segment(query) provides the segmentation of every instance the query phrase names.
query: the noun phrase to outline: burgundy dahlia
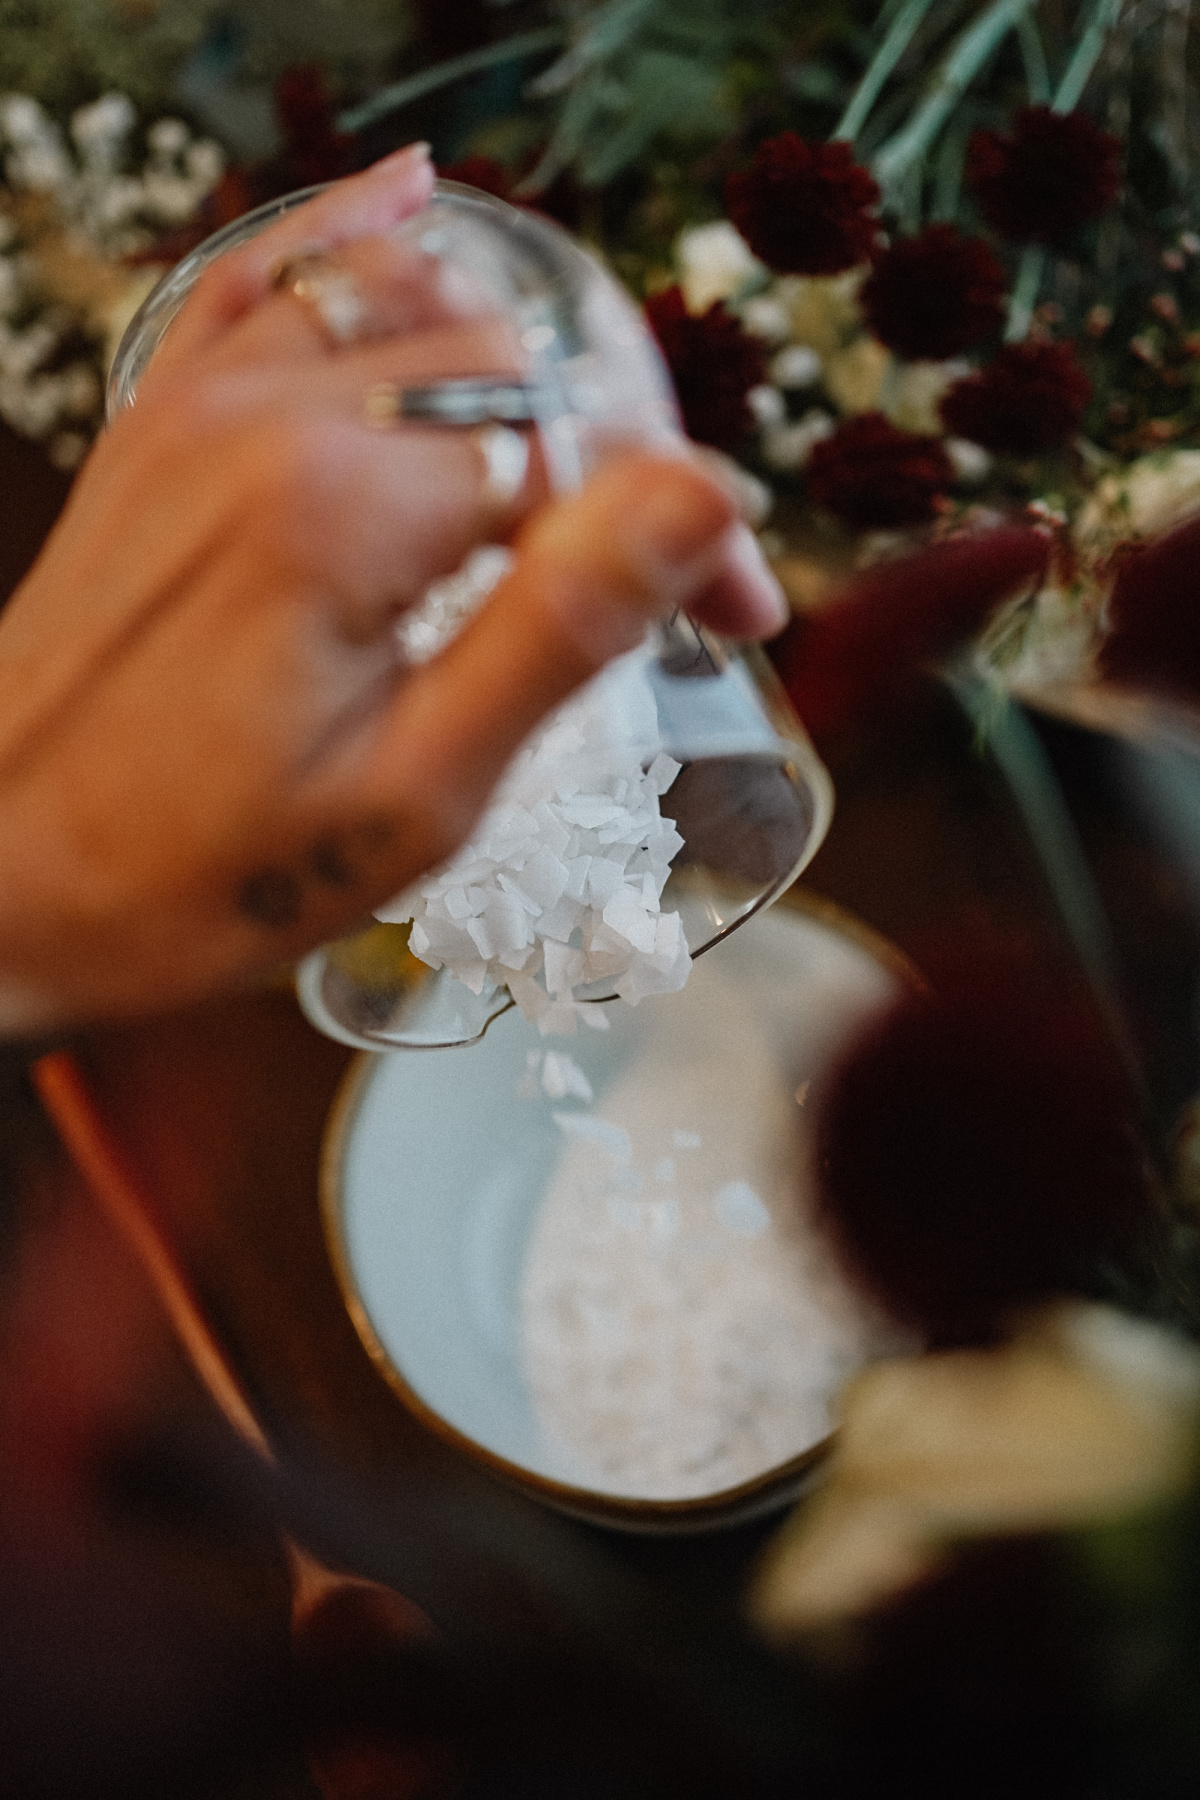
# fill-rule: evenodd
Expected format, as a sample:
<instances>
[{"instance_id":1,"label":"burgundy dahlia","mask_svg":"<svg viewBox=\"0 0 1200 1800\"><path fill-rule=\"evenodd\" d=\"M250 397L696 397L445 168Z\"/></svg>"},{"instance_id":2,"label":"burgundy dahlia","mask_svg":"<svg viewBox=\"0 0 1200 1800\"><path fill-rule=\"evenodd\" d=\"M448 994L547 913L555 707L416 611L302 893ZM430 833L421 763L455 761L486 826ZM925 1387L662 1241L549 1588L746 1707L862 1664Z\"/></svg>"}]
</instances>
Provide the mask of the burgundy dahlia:
<instances>
[{"instance_id":1,"label":"burgundy dahlia","mask_svg":"<svg viewBox=\"0 0 1200 1800\"><path fill-rule=\"evenodd\" d=\"M876 258L874 269L860 291L860 303L874 333L888 348L907 359L942 359L957 355L997 333L1004 319L1005 271L984 240L964 235L950 224L933 224L915 236L898 238Z\"/></svg>"},{"instance_id":2,"label":"burgundy dahlia","mask_svg":"<svg viewBox=\"0 0 1200 1800\"><path fill-rule=\"evenodd\" d=\"M843 142L810 144L789 130L760 144L750 169L729 175L724 191L729 217L757 256L776 272L829 276L867 261L875 248L878 226L872 212L881 194L869 172L854 162L851 147Z\"/></svg>"},{"instance_id":3,"label":"burgundy dahlia","mask_svg":"<svg viewBox=\"0 0 1200 1800\"><path fill-rule=\"evenodd\" d=\"M1172 529L1151 545L1127 548L1119 558L1115 583L1107 606L1108 634L1098 654L1101 673L1110 680L1172 695L1196 707L1200 702L1200 599L1197 594L1196 570L1200 561L1200 518L1193 517Z\"/></svg>"},{"instance_id":4,"label":"burgundy dahlia","mask_svg":"<svg viewBox=\"0 0 1200 1800\"><path fill-rule=\"evenodd\" d=\"M1042 585L1052 552L1051 543L1034 527L1006 525L954 535L902 558L884 561L857 575L818 611L797 616L769 651L801 718L818 744L863 721L875 720L903 701L929 663L939 661L969 639L1002 602Z\"/></svg>"},{"instance_id":5,"label":"burgundy dahlia","mask_svg":"<svg viewBox=\"0 0 1200 1800\"><path fill-rule=\"evenodd\" d=\"M806 473L809 496L819 505L850 526L858 529L903 527L928 521L937 515L937 503L954 481L953 466L939 438L899 430L881 413L868 413L847 421L814 447Z\"/></svg>"},{"instance_id":6,"label":"burgundy dahlia","mask_svg":"<svg viewBox=\"0 0 1200 1800\"><path fill-rule=\"evenodd\" d=\"M1005 346L986 368L953 384L940 403L940 415L949 431L996 453L1029 456L1056 448L1068 441L1080 425L1092 393L1091 383L1069 344L1025 343Z\"/></svg>"},{"instance_id":7,"label":"burgundy dahlia","mask_svg":"<svg viewBox=\"0 0 1200 1800\"><path fill-rule=\"evenodd\" d=\"M1146 1230L1151 1214L1135 1091L1105 1021L1090 996L1041 949L963 921L943 941L915 948L928 988L905 991L890 1013L869 1023L817 1097L817 1155L823 1212L851 1265L890 1311L937 1344L989 1339L1010 1311L1085 1284L1099 1258L1118 1256Z\"/></svg>"},{"instance_id":8,"label":"burgundy dahlia","mask_svg":"<svg viewBox=\"0 0 1200 1800\"><path fill-rule=\"evenodd\" d=\"M274 105L291 179L301 185L311 185L335 179L347 172L354 139L338 130L335 122L336 104L322 68L316 64L291 65L280 74L274 89Z\"/></svg>"},{"instance_id":9,"label":"burgundy dahlia","mask_svg":"<svg viewBox=\"0 0 1200 1800\"><path fill-rule=\"evenodd\" d=\"M747 400L748 392L765 380L766 352L761 342L748 334L719 300L702 315L689 314L681 290L676 286L650 298L645 309L671 372L688 433L693 439L722 449L732 449L743 443L755 428L755 418Z\"/></svg>"},{"instance_id":10,"label":"burgundy dahlia","mask_svg":"<svg viewBox=\"0 0 1200 1800\"><path fill-rule=\"evenodd\" d=\"M509 199L517 178L512 172L496 159L481 155L473 155L438 168L440 178L467 185L502 199Z\"/></svg>"},{"instance_id":11,"label":"burgundy dahlia","mask_svg":"<svg viewBox=\"0 0 1200 1800\"><path fill-rule=\"evenodd\" d=\"M1121 187L1120 140L1096 127L1084 113L1057 114L1044 105L1020 109L1011 134L982 129L970 137L965 175L985 219L1001 236L1016 242L1030 241L1054 245L1064 244L1081 225L1107 209Z\"/></svg>"}]
</instances>

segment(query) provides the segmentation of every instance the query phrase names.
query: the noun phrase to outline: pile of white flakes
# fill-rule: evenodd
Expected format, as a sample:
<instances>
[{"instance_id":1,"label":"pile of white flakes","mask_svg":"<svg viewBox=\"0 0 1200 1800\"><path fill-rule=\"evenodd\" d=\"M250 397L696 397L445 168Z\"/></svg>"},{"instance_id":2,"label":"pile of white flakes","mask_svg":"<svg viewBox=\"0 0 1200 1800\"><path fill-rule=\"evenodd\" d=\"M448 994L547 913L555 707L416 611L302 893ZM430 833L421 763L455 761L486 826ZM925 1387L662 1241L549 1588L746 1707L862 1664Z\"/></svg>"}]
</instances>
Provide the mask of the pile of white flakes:
<instances>
[{"instance_id":1,"label":"pile of white flakes","mask_svg":"<svg viewBox=\"0 0 1200 1800\"><path fill-rule=\"evenodd\" d=\"M445 865L378 910L379 919L411 925L410 950L434 969L444 968L478 995L506 984L525 1017L544 1033L574 1033L579 1016L597 1029L608 1028L605 1013L587 1001L603 991L635 1004L648 994L676 992L687 981L691 960L679 913L661 910L662 892L683 839L659 807L681 766L662 751L657 710L647 672L654 649L647 644L611 665L555 713L516 756L470 841ZM416 661L436 651L480 596L460 579L460 590L444 582L405 625L407 653ZM493 585L502 567L492 562L483 567L476 585Z\"/></svg>"},{"instance_id":2,"label":"pile of white flakes","mask_svg":"<svg viewBox=\"0 0 1200 1800\"><path fill-rule=\"evenodd\" d=\"M853 946L808 920L771 913L699 965L687 991L669 1010L619 1019L610 1040L579 1044L579 1062L559 1050L530 1050L516 1086L519 1099L548 1113L563 1145L527 1242L519 1293L521 1359L529 1393L558 1477L599 1492L653 1500L677 1500L731 1490L811 1448L833 1429L835 1397L846 1378L872 1356L895 1353L901 1339L847 1279L818 1221L808 1126L806 1077L820 1072L844 1033L892 992L891 978Z\"/></svg>"}]
</instances>

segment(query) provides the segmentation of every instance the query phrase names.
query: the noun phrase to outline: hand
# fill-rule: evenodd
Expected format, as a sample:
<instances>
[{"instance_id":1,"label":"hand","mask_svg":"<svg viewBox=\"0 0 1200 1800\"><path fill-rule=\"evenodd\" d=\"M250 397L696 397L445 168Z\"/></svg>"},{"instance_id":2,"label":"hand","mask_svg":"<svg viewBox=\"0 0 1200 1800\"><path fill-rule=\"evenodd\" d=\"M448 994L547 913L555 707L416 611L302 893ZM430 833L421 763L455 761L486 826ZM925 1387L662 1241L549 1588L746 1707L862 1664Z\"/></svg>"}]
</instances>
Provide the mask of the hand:
<instances>
[{"instance_id":1,"label":"hand","mask_svg":"<svg viewBox=\"0 0 1200 1800\"><path fill-rule=\"evenodd\" d=\"M433 172L418 146L331 190L211 267L175 321L128 411L96 446L40 559L0 619L0 1029L14 1034L168 1007L241 983L343 931L462 842L509 757L540 718L610 657L638 642L649 619L678 604L725 633L761 636L783 624L782 601L727 493L684 458L633 453L613 459L578 495L548 504L538 457L505 520L486 499L482 458L470 435L426 426L371 429L364 398L379 383L414 385L454 375L522 373L522 349L506 323L432 259L401 248L387 231L428 201ZM484 609L444 654L415 670L397 663L395 615L478 543L502 535L513 543L516 565ZM337 348L307 305L271 284L279 260L316 241L350 267L368 306L354 343Z\"/></svg>"}]
</instances>

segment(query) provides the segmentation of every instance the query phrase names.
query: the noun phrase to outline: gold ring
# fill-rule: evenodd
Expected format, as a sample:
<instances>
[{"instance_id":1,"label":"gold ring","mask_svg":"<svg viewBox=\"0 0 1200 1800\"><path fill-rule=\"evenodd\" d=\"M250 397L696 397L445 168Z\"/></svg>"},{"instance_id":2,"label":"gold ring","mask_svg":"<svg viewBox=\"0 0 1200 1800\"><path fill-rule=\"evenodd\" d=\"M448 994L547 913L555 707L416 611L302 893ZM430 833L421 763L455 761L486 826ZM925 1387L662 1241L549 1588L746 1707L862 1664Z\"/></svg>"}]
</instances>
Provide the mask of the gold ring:
<instances>
[{"instance_id":1,"label":"gold ring","mask_svg":"<svg viewBox=\"0 0 1200 1800\"><path fill-rule=\"evenodd\" d=\"M271 286L277 291L291 293L311 312L333 348L344 348L357 340L366 311L366 304L360 287L352 275L320 247L304 248L282 260L273 273Z\"/></svg>"}]
</instances>

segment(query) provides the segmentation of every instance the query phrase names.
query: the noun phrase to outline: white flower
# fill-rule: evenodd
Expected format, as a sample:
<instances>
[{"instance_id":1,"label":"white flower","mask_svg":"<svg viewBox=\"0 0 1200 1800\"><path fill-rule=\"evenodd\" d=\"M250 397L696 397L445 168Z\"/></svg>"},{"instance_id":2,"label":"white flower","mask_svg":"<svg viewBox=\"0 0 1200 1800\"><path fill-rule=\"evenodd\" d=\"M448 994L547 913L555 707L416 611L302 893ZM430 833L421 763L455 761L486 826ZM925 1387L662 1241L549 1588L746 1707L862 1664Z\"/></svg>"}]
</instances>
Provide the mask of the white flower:
<instances>
[{"instance_id":1,"label":"white flower","mask_svg":"<svg viewBox=\"0 0 1200 1800\"><path fill-rule=\"evenodd\" d=\"M823 367L821 356L811 347L803 344L789 344L778 352L770 364L770 379L779 387L786 390L802 389L815 385L821 376Z\"/></svg>"},{"instance_id":2,"label":"white flower","mask_svg":"<svg viewBox=\"0 0 1200 1800\"><path fill-rule=\"evenodd\" d=\"M36 100L26 95L11 93L0 97L0 128L15 142L28 142L37 140L48 130L53 130L48 117Z\"/></svg>"},{"instance_id":3,"label":"white flower","mask_svg":"<svg viewBox=\"0 0 1200 1800\"><path fill-rule=\"evenodd\" d=\"M974 484L985 479L992 465L992 457L988 451L966 439L950 437L944 440L944 448L950 459L957 481Z\"/></svg>"},{"instance_id":4,"label":"white flower","mask_svg":"<svg viewBox=\"0 0 1200 1800\"><path fill-rule=\"evenodd\" d=\"M1200 450L1157 451L1100 480L1080 514L1076 535L1082 547L1102 549L1127 537L1154 538L1200 509Z\"/></svg>"},{"instance_id":5,"label":"white flower","mask_svg":"<svg viewBox=\"0 0 1200 1800\"><path fill-rule=\"evenodd\" d=\"M890 360L890 353L875 340L863 335L827 359L825 367L825 386L831 398L842 413L852 415L873 410L879 406L882 387Z\"/></svg>"},{"instance_id":6,"label":"white flower","mask_svg":"<svg viewBox=\"0 0 1200 1800\"><path fill-rule=\"evenodd\" d=\"M67 187L75 178L74 166L58 129L37 102L27 95L9 94L0 98L0 135L7 139L11 148L5 160L5 172L12 186L36 192L53 192Z\"/></svg>"},{"instance_id":7,"label":"white flower","mask_svg":"<svg viewBox=\"0 0 1200 1800\"><path fill-rule=\"evenodd\" d=\"M939 436L943 428L938 408L940 400L954 382L970 372L970 365L957 359L942 362L922 361L895 366L888 383L889 398L885 409L892 422L902 429Z\"/></svg>"},{"instance_id":8,"label":"white flower","mask_svg":"<svg viewBox=\"0 0 1200 1800\"><path fill-rule=\"evenodd\" d=\"M1185 1491L1194 1466L1200 1387L1200 1353L1183 1338L1104 1306L1063 1301L1030 1318L1013 1341L997 1350L955 1351L878 1364L853 1380L843 1395L843 1417L829 1481L778 1537L751 1600L760 1626L779 1637L870 1611L929 1573L953 1543L986 1534L1053 1530L1123 1518Z\"/></svg>"},{"instance_id":9,"label":"white flower","mask_svg":"<svg viewBox=\"0 0 1200 1800\"><path fill-rule=\"evenodd\" d=\"M6 160L6 173L13 186L33 192L51 193L65 188L71 180L73 172L65 152L50 144L36 144L22 149Z\"/></svg>"},{"instance_id":10,"label":"white flower","mask_svg":"<svg viewBox=\"0 0 1200 1800\"><path fill-rule=\"evenodd\" d=\"M746 395L746 402L760 427L768 427L780 424L786 419L786 405L783 395L777 387L764 383L751 388Z\"/></svg>"},{"instance_id":11,"label":"white flower","mask_svg":"<svg viewBox=\"0 0 1200 1800\"><path fill-rule=\"evenodd\" d=\"M215 187L224 173L225 159L224 153L217 143L207 138L192 143L188 146L184 159L185 170L188 177L201 191L201 197Z\"/></svg>"},{"instance_id":12,"label":"white flower","mask_svg":"<svg viewBox=\"0 0 1200 1800\"><path fill-rule=\"evenodd\" d=\"M782 472L798 470L807 463L816 444L831 434L835 427L835 421L829 413L814 407L805 412L798 422L784 423L769 428L764 432L761 444L762 457L769 467Z\"/></svg>"},{"instance_id":13,"label":"white flower","mask_svg":"<svg viewBox=\"0 0 1200 1800\"><path fill-rule=\"evenodd\" d=\"M166 225L180 224L188 219L204 194L195 183L184 176L165 170L148 170L140 186L140 204L156 221Z\"/></svg>"},{"instance_id":14,"label":"white flower","mask_svg":"<svg viewBox=\"0 0 1200 1800\"><path fill-rule=\"evenodd\" d=\"M742 324L746 331L773 344L784 343L789 336L791 327L788 311L781 301L771 294L754 295L742 304L739 310Z\"/></svg>"},{"instance_id":15,"label":"white flower","mask_svg":"<svg viewBox=\"0 0 1200 1800\"><path fill-rule=\"evenodd\" d=\"M177 118L163 118L151 125L147 132L147 145L152 157L160 161L173 161L183 153L189 144L191 134L186 124Z\"/></svg>"},{"instance_id":16,"label":"white flower","mask_svg":"<svg viewBox=\"0 0 1200 1800\"><path fill-rule=\"evenodd\" d=\"M729 299L752 279L766 273L765 269L732 224L723 220L707 225L687 228L680 234L675 247L675 259L686 304L692 314L702 314L715 302Z\"/></svg>"},{"instance_id":17,"label":"white flower","mask_svg":"<svg viewBox=\"0 0 1200 1800\"><path fill-rule=\"evenodd\" d=\"M145 167L130 168L129 140L137 118L132 102L122 93L109 93L73 114L69 142L34 98L21 94L0 95L0 146L4 151L4 173L13 189L49 197L41 229L27 248L17 249L12 225L0 217L0 416L23 435L45 440L52 460L63 467L77 463L102 412L102 371L133 311L162 271L147 266L132 272L127 283L114 283L119 259L152 244L156 230L184 223L223 174L224 158L216 143L194 141L186 123L162 118L148 129ZM96 342L95 358L50 371L65 342L80 330ZM17 331L7 322L15 318L32 319ZM86 292L80 282L95 268Z\"/></svg>"},{"instance_id":18,"label":"white flower","mask_svg":"<svg viewBox=\"0 0 1200 1800\"><path fill-rule=\"evenodd\" d=\"M88 106L78 109L71 117L71 134L87 169L102 172L114 168L123 154L126 141L136 122L136 111L128 97L119 93L108 93Z\"/></svg>"},{"instance_id":19,"label":"white flower","mask_svg":"<svg viewBox=\"0 0 1200 1800\"><path fill-rule=\"evenodd\" d=\"M19 332L5 333L0 342L0 368L6 376L27 377L44 364L56 348L60 338L61 322L43 317Z\"/></svg>"}]
</instances>

